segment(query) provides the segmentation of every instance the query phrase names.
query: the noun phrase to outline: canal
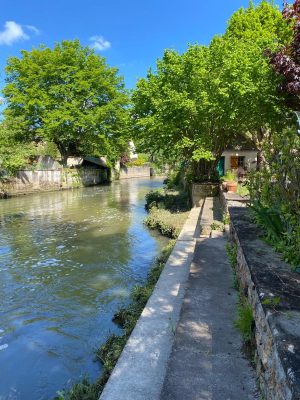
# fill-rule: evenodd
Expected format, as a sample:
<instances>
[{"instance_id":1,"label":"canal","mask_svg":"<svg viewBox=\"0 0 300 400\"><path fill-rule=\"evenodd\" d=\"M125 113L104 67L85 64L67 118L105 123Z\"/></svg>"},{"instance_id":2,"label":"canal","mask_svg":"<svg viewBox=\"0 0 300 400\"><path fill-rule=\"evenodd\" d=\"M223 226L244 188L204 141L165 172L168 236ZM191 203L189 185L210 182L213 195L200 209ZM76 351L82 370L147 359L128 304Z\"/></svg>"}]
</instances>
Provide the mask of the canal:
<instances>
[{"instance_id":1,"label":"canal","mask_svg":"<svg viewBox=\"0 0 300 400\"><path fill-rule=\"evenodd\" d=\"M131 287L144 281L154 259L166 241L143 226L145 195L148 191L162 186L162 179L131 179L113 183L109 186L101 186L74 190L38 194L0 201L0 400L37 400L52 399L58 391L88 375L92 380L98 378L102 367L95 359L95 351L110 333L118 332L118 327L112 323L112 315L122 305L128 301Z\"/></svg>"}]
</instances>

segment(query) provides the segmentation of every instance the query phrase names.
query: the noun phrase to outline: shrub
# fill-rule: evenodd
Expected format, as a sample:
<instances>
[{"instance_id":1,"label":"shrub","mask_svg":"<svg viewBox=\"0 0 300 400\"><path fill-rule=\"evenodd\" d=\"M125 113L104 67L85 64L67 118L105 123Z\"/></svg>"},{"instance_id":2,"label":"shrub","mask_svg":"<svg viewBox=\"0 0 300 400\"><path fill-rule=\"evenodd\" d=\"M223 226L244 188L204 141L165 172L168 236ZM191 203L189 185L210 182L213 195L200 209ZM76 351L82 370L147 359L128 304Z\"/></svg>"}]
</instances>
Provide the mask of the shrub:
<instances>
[{"instance_id":1,"label":"shrub","mask_svg":"<svg viewBox=\"0 0 300 400\"><path fill-rule=\"evenodd\" d=\"M189 197L188 193L182 191L168 190L162 189L158 189L149 192L146 196L146 209L150 209L153 207L164 209L174 212L182 211L186 211L190 209L190 204Z\"/></svg>"},{"instance_id":2,"label":"shrub","mask_svg":"<svg viewBox=\"0 0 300 400\"><path fill-rule=\"evenodd\" d=\"M259 171L252 172L249 176L249 189L255 215L256 222L262 226L266 232L267 240L274 246L276 250L282 252L284 260L288 261L298 272L300 269L300 165L300 138L295 129L281 134L273 134L272 139L272 146L266 146L264 150L266 161L265 166Z\"/></svg>"},{"instance_id":3,"label":"shrub","mask_svg":"<svg viewBox=\"0 0 300 400\"><path fill-rule=\"evenodd\" d=\"M169 211L153 207L150 211L149 216L143 221L147 226L152 229L158 229L162 235L172 238L177 238L188 215L188 212L180 213L172 213Z\"/></svg>"}]
</instances>

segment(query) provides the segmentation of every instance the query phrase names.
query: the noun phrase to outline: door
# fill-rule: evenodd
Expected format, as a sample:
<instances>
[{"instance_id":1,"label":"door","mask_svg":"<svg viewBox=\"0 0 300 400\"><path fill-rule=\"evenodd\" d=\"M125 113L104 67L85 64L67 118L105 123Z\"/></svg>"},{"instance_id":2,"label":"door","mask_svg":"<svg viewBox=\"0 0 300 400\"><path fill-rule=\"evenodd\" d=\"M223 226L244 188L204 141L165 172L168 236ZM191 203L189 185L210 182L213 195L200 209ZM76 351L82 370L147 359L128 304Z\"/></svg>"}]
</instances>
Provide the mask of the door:
<instances>
[{"instance_id":1,"label":"door","mask_svg":"<svg viewBox=\"0 0 300 400\"><path fill-rule=\"evenodd\" d=\"M217 165L217 172L220 177L225 175L225 156L222 156L219 161Z\"/></svg>"}]
</instances>

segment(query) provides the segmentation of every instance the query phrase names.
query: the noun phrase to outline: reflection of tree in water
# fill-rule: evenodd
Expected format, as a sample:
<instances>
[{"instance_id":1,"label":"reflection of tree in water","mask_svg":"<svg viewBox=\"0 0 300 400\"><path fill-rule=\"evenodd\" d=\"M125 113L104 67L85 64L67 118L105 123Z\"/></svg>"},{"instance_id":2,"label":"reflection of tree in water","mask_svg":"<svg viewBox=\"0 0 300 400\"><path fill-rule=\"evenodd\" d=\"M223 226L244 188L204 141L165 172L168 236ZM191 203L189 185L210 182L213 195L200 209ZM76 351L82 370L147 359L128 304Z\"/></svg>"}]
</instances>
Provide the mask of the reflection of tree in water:
<instances>
[{"instance_id":1,"label":"reflection of tree in water","mask_svg":"<svg viewBox=\"0 0 300 400\"><path fill-rule=\"evenodd\" d=\"M128 261L131 256L131 242L128 233L131 218L128 207L129 201L129 191L121 185L117 185L111 188L101 188L97 190L83 190L54 193L38 196L32 196L32 201L28 198L6 203L1 216L1 225L4 233L0 243L1 247L9 248L9 252L2 259L3 263L8 267L8 271L15 284L21 284L49 295L52 299L56 296L66 299L76 297L76 301L82 304L93 303L102 291L109 290L114 286L124 286L130 275L128 268ZM118 201L112 201L116 196Z\"/></svg>"}]
</instances>

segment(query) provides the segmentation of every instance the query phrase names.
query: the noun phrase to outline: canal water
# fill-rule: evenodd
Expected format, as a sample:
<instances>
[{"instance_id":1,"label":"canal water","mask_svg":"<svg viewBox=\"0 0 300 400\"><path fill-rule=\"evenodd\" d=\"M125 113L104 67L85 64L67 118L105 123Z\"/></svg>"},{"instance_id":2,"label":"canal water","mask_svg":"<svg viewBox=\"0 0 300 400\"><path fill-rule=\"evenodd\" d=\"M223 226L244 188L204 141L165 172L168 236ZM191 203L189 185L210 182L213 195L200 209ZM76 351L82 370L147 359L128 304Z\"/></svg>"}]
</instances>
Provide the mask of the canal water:
<instances>
[{"instance_id":1,"label":"canal water","mask_svg":"<svg viewBox=\"0 0 300 400\"><path fill-rule=\"evenodd\" d=\"M155 257L167 241L151 232L143 225L145 196L148 191L162 186L162 179L130 179L103 186L66 191L37 194L0 201L0 400L36 400L52 399L58 391L87 375L92 379L96 379L101 371L101 366L95 359L95 351L105 340L110 333L118 332L118 327L113 324L112 317L115 311L129 299L130 290L133 285L144 282Z\"/></svg>"}]
</instances>

